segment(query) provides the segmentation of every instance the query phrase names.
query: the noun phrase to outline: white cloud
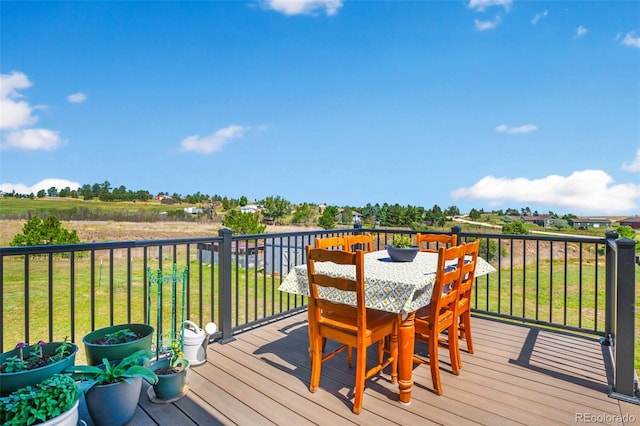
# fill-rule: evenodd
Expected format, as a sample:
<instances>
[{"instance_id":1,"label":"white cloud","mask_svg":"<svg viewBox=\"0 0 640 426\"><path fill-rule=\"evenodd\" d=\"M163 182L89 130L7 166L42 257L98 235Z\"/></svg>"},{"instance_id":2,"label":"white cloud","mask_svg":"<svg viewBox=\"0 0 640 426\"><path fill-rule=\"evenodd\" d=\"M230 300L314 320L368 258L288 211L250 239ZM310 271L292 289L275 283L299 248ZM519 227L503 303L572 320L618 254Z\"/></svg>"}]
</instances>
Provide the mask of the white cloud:
<instances>
[{"instance_id":1,"label":"white cloud","mask_svg":"<svg viewBox=\"0 0 640 426\"><path fill-rule=\"evenodd\" d=\"M635 36L635 31L630 31L632 32L627 33L623 39L621 43L626 46L634 47L636 48L640 48L640 36L636 37Z\"/></svg>"},{"instance_id":2,"label":"white cloud","mask_svg":"<svg viewBox=\"0 0 640 426\"><path fill-rule=\"evenodd\" d=\"M491 30L500 25L500 18L501 17L497 16L492 20L494 21L482 21L478 19L475 19L474 21L476 25L476 30L480 31L484 31Z\"/></svg>"},{"instance_id":3,"label":"white cloud","mask_svg":"<svg viewBox=\"0 0 640 426\"><path fill-rule=\"evenodd\" d=\"M503 124L496 127L495 130L496 132L500 133L517 134L530 133L537 130L537 126L532 124L525 124L517 127L509 126Z\"/></svg>"},{"instance_id":4,"label":"white cloud","mask_svg":"<svg viewBox=\"0 0 640 426\"><path fill-rule=\"evenodd\" d=\"M81 92L71 94L67 97L67 101L71 103L82 103L86 101L87 97L87 95Z\"/></svg>"},{"instance_id":5,"label":"white cloud","mask_svg":"<svg viewBox=\"0 0 640 426\"><path fill-rule=\"evenodd\" d=\"M506 202L539 203L568 209L578 213L596 213L607 214L626 213L638 210L640 198L640 184L613 184L613 178L601 170L583 170L574 172L569 176L552 175L539 179L517 178L497 178L493 176L486 176L469 188L460 188L452 192L452 197L461 199L474 200L486 200L493 203Z\"/></svg>"},{"instance_id":6,"label":"white cloud","mask_svg":"<svg viewBox=\"0 0 640 426\"><path fill-rule=\"evenodd\" d=\"M531 19L531 24L536 25L542 18L547 16L548 14L548 10L545 10L544 12L536 14L532 20Z\"/></svg>"},{"instance_id":7,"label":"white cloud","mask_svg":"<svg viewBox=\"0 0 640 426\"><path fill-rule=\"evenodd\" d=\"M201 137L198 135L189 136L181 141L182 151L192 151L202 153L210 153L216 151L220 151L226 143L233 139L241 138L243 134L250 128L237 125L233 125L220 129L214 133L205 137Z\"/></svg>"},{"instance_id":8,"label":"white cloud","mask_svg":"<svg viewBox=\"0 0 640 426\"><path fill-rule=\"evenodd\" d=\"M324 10L325 14L329 16L335 15L342 6L343 4L342 0L264 0L263 3L266 7L289 16L303 14L312 15L318 10Z\"/></svg>"},{"instance_id":9,"label":"white cloud","mask_svg":"<svg viewBox=\"0 0 640 426\"><path fill-rule=\"evenodd\" d=\"M630 172L639 172L640 170L640 147L636 152L636 156L634 160L630 163L626 163L626 162L622 164L622 170Z\"/></svg>"},{"instance_id":10,"label":"white cloud","mask_svg":"<svg viewBox=\"0 0 640 426\"><path fill-rule=\"evenodd\" d=\"M482 12L486 10L486 8L496 6L502 6L505 10L509 10L512 4L512 0L471 0L468 4L469 8L474 10L477 12Z\"/></svg>"},{"instance_id":11,"label":"white cloud","mask_svg":"<svg viewBox=\"0 0 640 426\"><path fill-rule=\"evenodd\" d=\"M580 38L584 36L588 31L589 30L585 27L581 25L576 30L575 38Z\"/></svg>"},{"instance_id":12,"label":"white cloud","mask_svg":"<svg viewBox=\"0 0 640 426\"><path fill-rule=\"evenodd\" d=\"M38 129L22 129L11 132L7 134L2 145L3 149L38 150L46 150L50 151L56 149L62 142L58 132L40 128Z\"/></svg>"},{"instance_id":13,"label":"white cloud","mask_svg":"<svg viewBox=\"0 0 640 426\"><path fill-rule=\"evenodd\" d=\"M26 75L20 72L14 71L9 74L0 74L0 110L3 112L0 116L0 129L15 129L35 123L38 119L31 115L33 108L25 101L19 99L23 97L18 91L31 87L32 84Z\"/></svg>"},{"instance_id":14,"label":"white cloud","mask_svg":"<svg viewBox=\"0 0 640 426\"><path fill-rule=\"evenodd\" d=\"M69 187L72 190L78 190L81 186L79 183L63 179L49 178L48 179L44 179L32 186L28 186L21 183L16 184L10 183L0 183L0 190L9 193L14 191L18 194L37 194L41 189L46 191L53 186L59 190Z\"/></svg>"}]
</instances>

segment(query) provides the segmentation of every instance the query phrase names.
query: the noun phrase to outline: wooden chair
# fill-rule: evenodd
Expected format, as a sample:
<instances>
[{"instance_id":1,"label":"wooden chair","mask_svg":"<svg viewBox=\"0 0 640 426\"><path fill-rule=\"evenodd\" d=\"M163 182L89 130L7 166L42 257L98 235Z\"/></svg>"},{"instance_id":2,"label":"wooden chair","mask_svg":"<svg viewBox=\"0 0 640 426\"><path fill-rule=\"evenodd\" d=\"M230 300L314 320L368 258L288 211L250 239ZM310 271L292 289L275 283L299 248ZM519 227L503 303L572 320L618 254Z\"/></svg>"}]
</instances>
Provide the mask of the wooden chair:
<instances>
[{"instance_id":1,"label":"wooden chair","mask_svg":"<svg viewBox=\"0 0 640 426\"><path fill-rule=\"evenodd\" d=\"M346 250L352 252L354 251L353 248L354 245L359 244L362 250L366 252L373 252L373 237L369 234L361 234L359 235L350 235L346 236Z\"/></svg>"},{"instance_id":2,"label":"wooden chair","mask_svg":"<svg viewBox=\"0 0 640 426\"><path fill-rule=\"evenodd\" d=\"M439 345L448 345L453 375L459 375L458 360L459 352L457 334L457 318L456 311L461 278L461 273L464 260L464 245L447 248L440 248L438 254L438 264L435 281L430 304L418 310L415 319L415 335L416 341L427 342L429 350L429 357L428 361L414 354L414 362L426 364L430 364L434 392L438 395L442 395L442 387L440 378L438 350ZM449 333L444 337L440 336L445 330Z\"/></svg>"},{"instance_id":3,"label":"wooden chair","mask_svg":"<svg viewBox=\"0 0 640 426\"><path fill-rule=\"evenodd\" d=\"M439 244L444 244L450 247L457 245L457 236L454 234L450 235L446 234L426 234L416 233L416 244L421 252L432 252L437 253L439 248ZM435 249L429 248L431 242L436 245ZM427 246L422 246L424 242Z\"/></svg>"},{"instance_id":4,"label":"wooden chair","mask_svg":"<svg viewBox=\"0 0 640 426\"><path fill-rule=\"evenodd\" d=\"M347 237L326 237L324 238L315 238L314 244L315 248L328 249L330 248L343 250L347 251Z\"/></svg>"},{"instance_id":5,"label":"wooden chair","mask_svg":"<svg viewBox=\"0 0 640 426\"><path fill-rule=\"evenodd\" d=\"M479 239L464 245L465 262L462 268L462 274L459 292L457 308L456 314L458 318L457 325L458 323L459 338L466 341L467 352L473 354L474 352L471 331L471 303L475 277L475 273L479 250ZM461 360L458 356L458 367L461 368Z\"/></svg>"},{"instance_id":6,"label":"wooden chair","mask_svg":"<svg viewBox=\"0 0 640 426\"><path fill-rule=\"evenodd\" d=\"M307 264L310 295L308 301L309 332L311 347L311 368L310 391L315 392L319 387L322 363L349 347L357 348L356 368L353 413L359 414L362 410L365 381L391 365L391 378L394 384L397 380L398 343L397 338L397 314L365 308L364 273L364 251L352 253L337 250L313 249L307 245ZM315 262L333 262L337 264L355 265L355 281L316 273ZM320 297L318 287L328 287L356 293L356 306L329 301ZM367 348L378 342L378 359L376 365L367 370ZM323 356L322 349L324 338L339 342L342 346ZM390 354L385 361L383 342L388 335L390 339ZM325 316L326 311L331 312L331 316Z\"/></svg>"}]
</instances>

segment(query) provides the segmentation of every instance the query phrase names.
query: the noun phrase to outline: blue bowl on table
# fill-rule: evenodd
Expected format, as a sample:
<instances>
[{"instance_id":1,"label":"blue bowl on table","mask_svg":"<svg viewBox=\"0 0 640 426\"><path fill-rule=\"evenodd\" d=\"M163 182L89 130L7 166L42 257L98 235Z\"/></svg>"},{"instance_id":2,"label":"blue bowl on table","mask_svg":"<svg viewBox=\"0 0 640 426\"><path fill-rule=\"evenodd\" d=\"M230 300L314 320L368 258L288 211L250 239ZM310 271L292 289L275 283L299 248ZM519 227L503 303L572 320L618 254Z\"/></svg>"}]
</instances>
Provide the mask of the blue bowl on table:
<instances>
[{"instance_id":1,"label":"blue bowl on table","mask_svg":"<svg viewBox=\"0 0 640 426\"><path fill-rule=\"evenodd\" d=\"M406 248L400 248L390 245L385 246L387 252L391 259L395 262L409 262L413 261L416 256L419 249L418 245Z\"/></svg>"}]
</instances>

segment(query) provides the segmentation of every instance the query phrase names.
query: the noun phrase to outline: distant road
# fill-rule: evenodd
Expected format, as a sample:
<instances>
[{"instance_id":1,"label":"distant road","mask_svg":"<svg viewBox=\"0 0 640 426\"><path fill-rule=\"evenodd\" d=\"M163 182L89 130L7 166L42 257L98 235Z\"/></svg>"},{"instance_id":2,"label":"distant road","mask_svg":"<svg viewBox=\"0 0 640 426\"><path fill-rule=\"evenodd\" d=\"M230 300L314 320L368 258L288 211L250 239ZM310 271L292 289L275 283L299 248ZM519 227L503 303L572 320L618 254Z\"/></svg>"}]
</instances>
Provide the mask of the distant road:
<instances>
[{"instance_id":1,"label":"distant road","mask_svg":"<svg viewBox=\"0 0 640 426\"><path fill-rule=\"evenodd\" d=\"M502 226L490 224L482 222L477 222L459 218L455 218L451 219L456 222L460 222L470 224L488 227L497 229L501 229L503 227Z\"/></svg>"}]
</instances>

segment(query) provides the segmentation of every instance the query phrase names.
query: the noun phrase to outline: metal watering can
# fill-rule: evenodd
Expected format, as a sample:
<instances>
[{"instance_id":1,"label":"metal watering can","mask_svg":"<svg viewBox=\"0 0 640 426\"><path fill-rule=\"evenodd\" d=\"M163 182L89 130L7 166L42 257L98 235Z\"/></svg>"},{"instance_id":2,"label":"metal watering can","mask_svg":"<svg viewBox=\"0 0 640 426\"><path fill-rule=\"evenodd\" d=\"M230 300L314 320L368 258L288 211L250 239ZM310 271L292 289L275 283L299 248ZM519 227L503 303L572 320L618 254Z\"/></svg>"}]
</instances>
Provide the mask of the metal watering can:
<instances>
[{"instance_id":1,"label":"metal watering can","mask_svg":"<svg viewBox=\"0 0 640 426\"><path fill-rule=\"evenodd\" d=\"M198 327L198 325L189 320L183 321L183 339L184 349L183 347L184 358L187 359L192 366L199 365L206 361L207 346L209 339L209 337L217 331L217 327L215 323L211 322L206 325L204 330Z\"/></svg>"}]
</instances>

